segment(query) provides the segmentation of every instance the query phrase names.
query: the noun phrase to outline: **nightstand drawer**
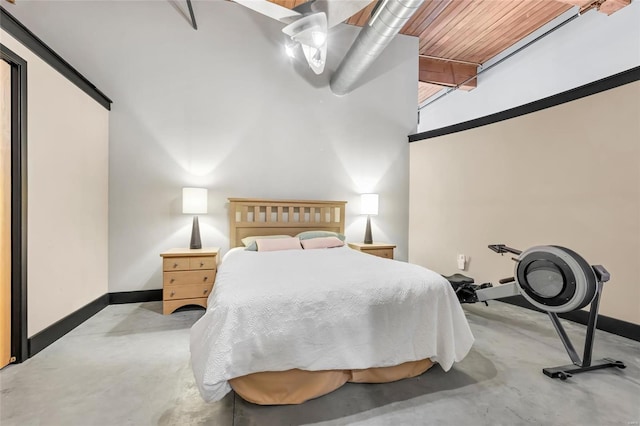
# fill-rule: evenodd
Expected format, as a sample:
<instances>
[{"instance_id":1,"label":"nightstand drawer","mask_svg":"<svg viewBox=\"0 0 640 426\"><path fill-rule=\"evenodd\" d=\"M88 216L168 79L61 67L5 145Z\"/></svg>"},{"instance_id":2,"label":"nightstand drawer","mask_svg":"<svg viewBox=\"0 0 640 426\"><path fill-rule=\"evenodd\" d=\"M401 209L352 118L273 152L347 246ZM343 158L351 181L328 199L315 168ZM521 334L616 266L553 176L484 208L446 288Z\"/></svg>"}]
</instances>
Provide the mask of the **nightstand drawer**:
<instances>
[{"instance_id":1,"label":"nightstand drawer","mask_svg":"<svg viewBox=\"0 0 640 426\"><path fill-rule=\"evenodd\" d=\"M216 270L203 270L201 271L191 271L169 272L165 272L163 275L163 286L172 285L199 284L206 284L213 283L215 279Z\"/></svg>"},{"instance_id":2,"label":"nightstand drawer","mask_svg":"<svg viewBox=\"0 0 640 426\"><path fill-rule=\"evenodd\" d=\"M193 298L199 298L208 297L213 287L213 284L186 284L184 285L169 285L164 287L163 292L163 300L171 300Z\"/></svg>"},{"instance_id":3,"label":"nightstand drawer","mask_svg":"<svg viewBox=\"0 0 640 426\"><path fill-rule=\"evenodd\" d=\"M372 249L364 251L366 252L366 253L380 257L391 259L393 259L393 249Z\"/></svg>"},{"instance_id":4,"label":"nightstand drawer","mask_svg":"<svg viewBox=\"0 0 640 426\"><path fill-rule=\"evenodd\" d=\"M189 259L191 258L185 257L169 257L163 259L163 271L174 271L187 270L191 269Z\"/></svg>"},{"instance_id":5,"label":"nightstand drawer","mask_svg":"<svg viewBox=\"0 0 640 426\"><path fill-rule=\"evenodd\" d=\"M216 257L194 257L190 258L189 265L190 265L189 269L195 270L206 269L216 269Z\"/></svg>"}]
</instances>

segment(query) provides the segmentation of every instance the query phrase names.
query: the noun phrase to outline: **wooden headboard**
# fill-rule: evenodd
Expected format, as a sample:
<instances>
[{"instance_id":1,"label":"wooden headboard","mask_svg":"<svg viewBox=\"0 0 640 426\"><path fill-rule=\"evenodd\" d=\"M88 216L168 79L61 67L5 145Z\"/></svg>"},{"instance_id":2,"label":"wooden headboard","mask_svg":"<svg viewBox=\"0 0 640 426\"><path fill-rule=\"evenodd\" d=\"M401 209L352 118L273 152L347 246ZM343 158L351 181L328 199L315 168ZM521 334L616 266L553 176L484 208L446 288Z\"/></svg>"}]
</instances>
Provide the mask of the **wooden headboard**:
<instances>
[{"instance_id":1,"label":"wooden headboard","mask_svg":"<svg viewBox=\"0 0 640 426\"><path fill-rule=\"evenodd\" d=\"M248 199L240 198L229 198L230 248L237 247L242 245L241 239L248 236L285 235L294 236L301 232L311 230L323 230L344 233L345 211L346 201L289 200Z\"/></svg>"}]
</instances>

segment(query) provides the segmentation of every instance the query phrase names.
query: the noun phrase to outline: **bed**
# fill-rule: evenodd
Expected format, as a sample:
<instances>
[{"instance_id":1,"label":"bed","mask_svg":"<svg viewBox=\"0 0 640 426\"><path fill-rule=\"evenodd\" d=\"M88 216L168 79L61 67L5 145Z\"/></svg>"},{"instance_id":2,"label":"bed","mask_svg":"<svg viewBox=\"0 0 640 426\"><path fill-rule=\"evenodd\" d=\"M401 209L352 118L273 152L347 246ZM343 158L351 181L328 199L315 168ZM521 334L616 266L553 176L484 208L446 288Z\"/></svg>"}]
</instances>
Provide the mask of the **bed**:
<instances>
[{"instance_id":1,"label":"bed","mask_svg":"<svg viewBox=\"0 0 640 426\"><path fill-rule=\"evenodd\" d=\"M292 235L311 230L344 233L345 201L319 201L244 199L231 198L229 202L230 249L223 259L204 315L191 329L191 360L195 378L202 397L207 401L220 400L232 389L246 400L259 404L297 404L333 391L347 382L382 383L417 376L438 362L446 370L466 356L474 340L463 312L449 283L437 273L419 266L369 255L346 247L310 250L246 251L240 240L249 236Z\"/></svg>"}]
</instances>

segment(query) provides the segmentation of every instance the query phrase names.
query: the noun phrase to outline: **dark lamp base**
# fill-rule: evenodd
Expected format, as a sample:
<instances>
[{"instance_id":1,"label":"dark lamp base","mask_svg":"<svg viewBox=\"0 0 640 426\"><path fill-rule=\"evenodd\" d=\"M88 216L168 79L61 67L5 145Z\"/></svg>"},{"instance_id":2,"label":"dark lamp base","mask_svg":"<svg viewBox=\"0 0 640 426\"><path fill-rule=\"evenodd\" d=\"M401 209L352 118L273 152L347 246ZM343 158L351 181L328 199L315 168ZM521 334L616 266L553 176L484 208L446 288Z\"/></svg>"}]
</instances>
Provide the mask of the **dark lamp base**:
<instances>
[{"instance_id":1,"label":"dark lamp base","mask_svg":"<svg viewBox=\"0 0 640 426\"><path fill-rule=\"evenodd\" d=\"M372 244L373 242L371 228L370 217L368 214L367 218L366 231L365 230L364 244Z\"/></svg>"},{"instance_id":2,"label":"dark lamp base","mask_svg":"<svg viewBox=\"0 0 640 426\"><path fill-rule=\"evenodd\" d=\"M193 221L191 237L190 245L190 249L201 249L202 247L200 235L198 217L194 215Z\"/></svg>"}]
</instances>

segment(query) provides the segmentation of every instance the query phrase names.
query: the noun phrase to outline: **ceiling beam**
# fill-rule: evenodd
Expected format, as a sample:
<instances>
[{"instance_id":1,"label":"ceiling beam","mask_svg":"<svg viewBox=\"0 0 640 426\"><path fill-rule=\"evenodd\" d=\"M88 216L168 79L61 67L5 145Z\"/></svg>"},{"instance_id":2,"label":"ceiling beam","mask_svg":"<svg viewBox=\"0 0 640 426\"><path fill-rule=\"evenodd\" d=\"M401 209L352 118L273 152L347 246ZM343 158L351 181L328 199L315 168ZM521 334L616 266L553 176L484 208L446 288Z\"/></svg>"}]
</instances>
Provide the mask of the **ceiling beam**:
<instances>
[{"instance_id":1,"label":"ceiling beam","mask_svg":"<svg viewBox=\"0 0 640 426\"><path fill-rule=\"evenodd\" d=\"M609 15L617 11L630 4L632 0L558 0L560 2L574 6L580 6L580 12L583 13L594 8L595 8L600 12Z\"/></svg>"},{"instance_id":2,"label":"ceiling beam","mask_svg":"<svg viewBox=\"0 0 640 426\"><path fill-rule=\"evenodd\" d=\"M477 79L473 78L477 73L477 66L475 65L453 61L442 60L419 56L419 81L442 86L453 87L460 85L459 89L466 90L471 90L477 86Z\"/></svg>"},{"instance_id":3,"label":"ceiling beam","mask_svg":"<svg viewBox=\"0 0 640 426\"><path fill-rule=\"evenodd\" d=\"M615 12L630 4L632 0L607 0L599 6L598 11L605 14L610 15Z\"/></svg>"}]
</instances>

